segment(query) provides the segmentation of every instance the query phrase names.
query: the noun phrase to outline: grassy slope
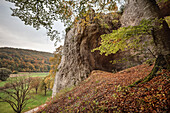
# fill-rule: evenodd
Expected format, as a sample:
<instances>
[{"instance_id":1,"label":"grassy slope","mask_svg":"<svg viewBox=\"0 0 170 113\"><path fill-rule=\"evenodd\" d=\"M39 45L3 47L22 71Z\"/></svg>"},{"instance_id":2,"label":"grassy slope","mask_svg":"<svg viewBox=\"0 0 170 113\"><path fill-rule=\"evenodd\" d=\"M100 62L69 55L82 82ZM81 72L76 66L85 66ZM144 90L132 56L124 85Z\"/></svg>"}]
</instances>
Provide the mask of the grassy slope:
<instances>
[{"instance_id":1,"label":"grassy slope","mask_svg":"<svg viewBox=\"0 0 170 113\"><path fill-rule=\"evenodd\" d=\"M126 89L121 86L125 86L129 85L135 81L140 79L143 78L148 75L152 68L152 66L141 65L128 69L124 70L115 74L101 71L93 71L90 76L89 78L88 78L78 86L77 86L72 90L62 95L47 105L42 111L49 112L95 112L132 112L164 112L162 111L168 112L169 104L170 104L169 99L170 101L169 92L170 88L169 77L169 72L160 73L158 77L156 77L147 83L139 85L137 87Z\"/></svg>"}]
</instances>

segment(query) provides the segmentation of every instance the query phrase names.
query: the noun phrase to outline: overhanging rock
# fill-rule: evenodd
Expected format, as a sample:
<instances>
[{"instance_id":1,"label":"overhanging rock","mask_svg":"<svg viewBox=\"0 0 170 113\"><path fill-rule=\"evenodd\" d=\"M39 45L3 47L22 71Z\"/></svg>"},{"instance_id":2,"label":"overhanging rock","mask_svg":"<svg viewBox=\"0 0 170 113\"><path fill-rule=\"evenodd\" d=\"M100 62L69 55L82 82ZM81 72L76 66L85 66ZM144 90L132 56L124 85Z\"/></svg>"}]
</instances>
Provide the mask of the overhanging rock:
<instances>
[{"instance_id":1,"label":"overhanging rock","mask_svg":"<svg viewBox=\"0 0 170 113\"><path fill-rule=\"evenodd\" d=\"M137 58L129 59L129 61L125 63L113 64L110 63L111 60L119 59L124 57L130 53L128 52L119 52L113 55L113 54L107 56L99 54L99 51L91 52L91 50L99 46L101 40L100 35L113 32L112 31L112 30L117 29L121 26L120 22L116 23L118 24L113 24L113 20L115 20L115 19L119 21L119 17L121 16L115 17L112 14L102 15L102 22L101 20L97 20L95 21L91 24L85 27L85 28L78 24L74 27L66 34L64 46L63 50L63 54L61 62L59 66L59 70L56 74L56 75L53 88L53 96L61 89L67 87L79 84L83 80L88 77L88 76L92 70L101 70L108 71L119 70L117 71L136 65L141 64L141 62L139 62ZM108 25L109 27L105 28L101 26L103 23Z\"/></svg>"}]
</instances>

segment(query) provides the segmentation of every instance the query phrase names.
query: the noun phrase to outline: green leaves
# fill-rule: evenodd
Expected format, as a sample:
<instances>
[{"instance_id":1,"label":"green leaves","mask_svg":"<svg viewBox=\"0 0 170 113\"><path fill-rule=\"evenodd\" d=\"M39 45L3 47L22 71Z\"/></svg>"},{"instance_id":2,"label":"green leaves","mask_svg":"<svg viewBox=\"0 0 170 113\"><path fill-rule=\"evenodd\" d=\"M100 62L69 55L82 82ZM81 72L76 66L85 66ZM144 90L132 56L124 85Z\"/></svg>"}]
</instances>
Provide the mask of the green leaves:
<instances>
[{"instance_id":1,"label":"green leaves","mask_svg":"<svg viewBox=\"0 0 170 113\"><path fill-rule=\"evenodd\" d=\"M117 10L115 0L69 0L5 0L12 3L14 3L16 8L11 8L12 12L13 10L12 16L15 16L20 18L25 24L25 25L29 25L33 27L38 30L42 27L46 28L47 30L47 36L48 36L53 40L59 41L61 39L58 34L59 33L55 31L54 26L54 22L59 21L59 20L64 23L65 26L69 26L75 22L83 18L84 16L84 14L89 14L95 12L99 13L102 12L102 13L107 12L107 13L110 11ZM87 20L85 19L84 19L85 21Z\"/></svg>"},{"instance_id":2,"label":"green leaves","mask_svg":"<svg viewBox=\"0 0 170 113\"><path fill-rule=\"evenodd\" d=\"M163 19L156 19L152 20L142 20L140 25L136 26L134 26L122 27L117 30L113 30L112 33L108 34L105 34L101 36L102 40L101 41L101 45L97 48L93 49L92 52L99 50L100 52L100 54L105 54L106 56L110 54L114 54L118 52L119 50L122 51L126 51L130 49L136 49L141 47L144 46L143 43L140 43L142 39L142 36L149 35L151 35L151 31L152 31L154 27L154 29L158 29L162 26L154 26L153 24L156 22L162 23L163 21ZM147 39L147 43L146 40L144 43L146 48L149 44ZM152 41L151 39L150 42Z\"/></svg>"}]
</instances>

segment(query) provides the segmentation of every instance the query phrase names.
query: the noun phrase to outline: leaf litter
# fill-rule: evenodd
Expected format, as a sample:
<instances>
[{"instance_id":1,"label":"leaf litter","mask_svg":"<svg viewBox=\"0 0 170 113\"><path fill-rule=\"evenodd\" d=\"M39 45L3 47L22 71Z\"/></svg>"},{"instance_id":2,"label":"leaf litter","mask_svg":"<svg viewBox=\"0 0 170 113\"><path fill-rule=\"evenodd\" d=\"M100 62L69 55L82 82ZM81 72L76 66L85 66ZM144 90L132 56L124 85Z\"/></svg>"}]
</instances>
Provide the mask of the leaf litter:
<instances>
[{"instance_id":1,"label":"leaf litter","mask_svg":"<svg viewBox=\"0 0 170 113\"><path fill-rule=\"evenodd\" d=\"M169 83L170 72L164 70L151 80L143 84L140 84L135 87L130 88L126 87L134 82L147 76L152 70L153 66L144 65L140 65L115 73L113 73L97 70L92 71L89 77L84 81L77 86L72 90L60 96L52 101L48 103L46 107L40 109L38 112L58 113L62 112L63 113L71 113L76 112L80 113L94 112L98 113L104 112L102 113L131 112L139 112L144 113L153 112L165 112L165 113L169 111L170 99L170 81Z\"/></svg>"}]
</instances>

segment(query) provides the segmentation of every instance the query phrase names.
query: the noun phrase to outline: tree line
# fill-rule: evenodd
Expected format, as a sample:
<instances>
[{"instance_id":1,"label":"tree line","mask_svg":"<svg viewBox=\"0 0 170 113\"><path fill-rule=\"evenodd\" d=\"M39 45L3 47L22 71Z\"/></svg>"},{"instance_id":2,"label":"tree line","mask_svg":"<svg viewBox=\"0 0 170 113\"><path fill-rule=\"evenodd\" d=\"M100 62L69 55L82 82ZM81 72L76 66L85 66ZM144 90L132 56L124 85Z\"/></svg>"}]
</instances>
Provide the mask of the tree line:
<instances>
[{"instance_id":1,"label":"tree line","mask_svg":"<svg viewBox=\"0 0 170 113\"><path fill-rule=\"evenodd\" d=\"M50 65L49 58L52 57L53 57L53 55L52 53L42 52L31 50L22 49L12 48L0 48L0 68L6 68L12 70L10 71L27 72L48 72L50 69Z\"/></svg>"}]
</instances>

